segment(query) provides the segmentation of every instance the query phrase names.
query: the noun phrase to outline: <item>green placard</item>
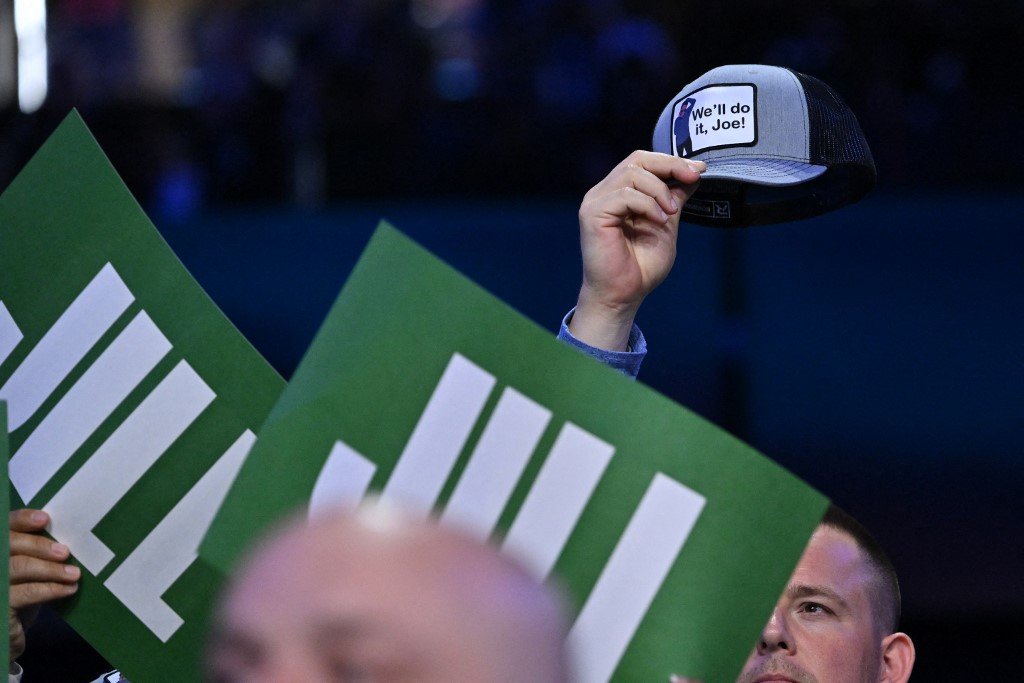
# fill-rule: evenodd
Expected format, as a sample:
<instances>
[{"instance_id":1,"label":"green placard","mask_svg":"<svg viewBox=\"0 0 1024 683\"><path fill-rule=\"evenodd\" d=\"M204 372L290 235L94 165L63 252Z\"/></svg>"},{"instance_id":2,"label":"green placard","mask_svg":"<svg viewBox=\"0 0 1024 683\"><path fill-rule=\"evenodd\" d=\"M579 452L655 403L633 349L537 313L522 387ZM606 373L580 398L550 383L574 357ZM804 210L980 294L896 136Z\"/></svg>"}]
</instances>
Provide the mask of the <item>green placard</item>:
<instances>
[{"instance_id":1,"label":"green placard","mask_svg":"<svg viewBox=\"0 0 1024 683\"><path fill-rule=\"evenodd\" d=\"M68 545L84 572L79 591L64 616L98 651L136 682L198 680L194 668L205 629L205 616L222 576L195 560L198 544L265 417L282 391L284 382L219 311L169 249L130 194L76 113L70 115L0 197L0 399L7 400L10 429L10 477L17 504L46 509L53 519L52 536Z\"/></svg>"},{"instance_id":2,"label":"green placard","mask_svg":"<svg viewBox=\"0 0 1024 683\"><path fill-rule=\"evenodd\" d=\"M0 400L0 467L3 471L6 479L8 458L9 454L8 447L7 416L6 402ZM10 661L9 622L5 618L0 629L0 648L4 650L3 661ZM3 591L3 602L9 605L10 593L9 588L10 584L9 563L0 562L0 582L9 589ZM9 557L10 552L9 541L9 535L1 533L0 546L1 557ZM10 509L9 491L7 486L2 486L0 492L0 500L4 505L3 509Z\"/></svg>"},{"instance_id":3,"label":"green placard","mask_svg":"<svg viewBox=\"0 0 1024 683\"><path fill-rule=\"evenodd\" d=\"M200 556L228 572L248 541L264 527L298 505L308 504L312 513L335 504L354 504L369 491L496 543L541 576L556 576L570 594L575 620L569 638L581 681L665 681L670 673L699 677L709 683L733 681L827 504L825 498L746 445L673 402L570 349L386 225L376 233L290 383L261 430L260 437L202 545Z\"/></svg>"}]
</instances>

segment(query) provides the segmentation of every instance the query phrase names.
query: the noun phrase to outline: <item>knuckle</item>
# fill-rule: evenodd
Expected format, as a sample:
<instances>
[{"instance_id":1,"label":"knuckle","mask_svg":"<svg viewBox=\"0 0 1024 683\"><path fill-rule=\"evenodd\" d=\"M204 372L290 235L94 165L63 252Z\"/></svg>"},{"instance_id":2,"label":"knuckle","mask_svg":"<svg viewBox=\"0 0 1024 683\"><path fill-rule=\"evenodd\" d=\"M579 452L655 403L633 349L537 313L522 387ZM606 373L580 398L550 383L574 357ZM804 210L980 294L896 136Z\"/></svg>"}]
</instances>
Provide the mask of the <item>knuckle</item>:
<instances>
[{"instance_id":1,"label":"knuckle","mask_svg":"<svg viewBox=\"0 0 1024 683\"><path fill-rule=\"evenodd\" d=\"M598 196L592 196L584 199L580 206L578 213L579 218L582 219L588 218L594 214L607 200L606 195L600 195Z\"/></svg>"},{"instance_id":2,"label":"knuckle","mask_svg":"<svg viewBox=\"0 0 1024 683\"><path fill-rule=\"evenodd\" d=\"M32 582L11 586L11 606L17 609L41 604L59 598L65 594L61 584L41 582Z\"/></svg>"},{"instance_id":3,"label":"knuckle","mask_svg":"<svg viewBox=\"0 0 1024 683\"><path fill-rule=\"evenodd\" d=\"M10 556L9 564L10 578L12 582L17 579L28 573L30 566L30 558L23 555Z\"/></svg>"},{"instance_id":4,"label":"knuckle","mask_svg":"<svg viewBox=\"0 0 1024 683\"><path fill-rule=\"evenodd\" d=\"M52 584L40 582L25 584L26 590L26 597L30 600L30 604L36 604L47 601L55 597L56 592Z\"/></svg>"},{"instance_id":5,"label":"knuckle","mask_svg":"<svg viewBox=\"0 0 1024 683\"><path fill-rule=\"evenodd\" d=\"M20 609L31 605L37 602L35 595L39 592L35 584L12 584L10 588L10 607L14 609Z\"/></svg>"},{"instance_id":6,"label":"knuckle","mask_svg":"<svg viewBox=\"0 0 1024 683\"><path fill-rule=\"evenodd\" d=\"M20 533L11 533L11 552L15 555L24 555L32 557L45 558L49 557L51 553L52 543L48 538L36 534Z\"/></svg>"},{"instance_id":7,"label":"knuckle","mask_svg":"<svg viewBox=\"0 0 1024 683\"><path fill-rule=\"evenodd\" d=\"M64 564L56 562L42 560L28 556L12 556L10 562L10 580L12 584L21 583L27 585L32 585L42 580L60 581L68 579Z\"/></svg>"},{"instance_id":8,"label":"knuckle","mask_svg":"<svg viewBox=\"0 0 1024 683\"><path fill-rule=\"evenodd\" d=\"M26 509L17 509L9 512L9 527L12 529L20 529L29 526L30 517L29 519L30 511Z\"/></svg>"},{"instance_id":9,"label":"knuckle","mask_svg":"<svg viewBox=\"0 0 1024 683\"><path fill-rule=\"evenodd\" d=\"M616 184L620 186L632 186L635 182L639 167L631 163L624 166L616 180Z\"/></svg>"},{"instance_id":10,"label":"knuckle","mask_svg":"<svg viewBox=\"0 0 1024 683\"><path fill-rule=\"evenodd\" d=\"M34 509L24 508L9 512L9 528L11 531L26 532L33 532L40 531L46 524L33 518L41 511Z\"/></svg>"},{"instance_id":11,"label":"knuckle","mask_svg":"<svg viewBox=\"0 0 1024 683\"><path fill-rule=\"evenodd\" d=\"M26 548L31 548L33 536L22 532L12 531L9 534L9 550L12 555L24 552Z\"/></svg>"}]
</instances>

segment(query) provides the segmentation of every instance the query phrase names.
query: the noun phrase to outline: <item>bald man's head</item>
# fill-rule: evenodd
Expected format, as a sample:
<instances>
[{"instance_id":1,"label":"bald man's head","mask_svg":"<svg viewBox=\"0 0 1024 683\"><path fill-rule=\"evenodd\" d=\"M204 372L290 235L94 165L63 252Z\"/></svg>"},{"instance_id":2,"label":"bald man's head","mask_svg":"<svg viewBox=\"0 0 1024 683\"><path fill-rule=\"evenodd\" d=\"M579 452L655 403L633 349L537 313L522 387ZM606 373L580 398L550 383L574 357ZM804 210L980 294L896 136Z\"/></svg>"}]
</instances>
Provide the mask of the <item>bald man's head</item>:
<instances>
[{"instance_id":1,"label":"bald man's head","mask_svg":"<svg viewBox=\"0 0 1024 683\"><path fill-rule=\"evenodd\" d=\"M354 512L332 514L311 522L293 521L271 536L242 566L228 587L218 611L209 654L209 670L214 681L324 680L337 681L566 681L562 649L566 629L558 599L494 549L427 522L409 520L392 510L369 506Z\"/></svg>"}]
</instances>

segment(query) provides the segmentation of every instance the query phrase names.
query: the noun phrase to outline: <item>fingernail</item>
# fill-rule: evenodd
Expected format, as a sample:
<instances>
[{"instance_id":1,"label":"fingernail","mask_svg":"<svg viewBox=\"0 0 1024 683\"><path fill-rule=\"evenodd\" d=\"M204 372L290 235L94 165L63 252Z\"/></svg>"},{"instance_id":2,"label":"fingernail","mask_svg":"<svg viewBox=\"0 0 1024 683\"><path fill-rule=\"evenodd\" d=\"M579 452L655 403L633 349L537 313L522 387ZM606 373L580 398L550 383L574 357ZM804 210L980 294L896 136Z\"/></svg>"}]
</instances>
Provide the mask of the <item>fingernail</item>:
<instances>
[{"instance_id":1,"label":"fingernail","mask_svg":"<svg viewBox=\"0 0 1024 683\"><path fill-rule=\"evenodd\" d=\"M48 515L41 511L33 511L30 516L30 521L34 524L45 524L48 520Z\"/></svg>"},{"instance_id":2,"label":"fingernail","mask_svg":"<svg viewBox=\"0 0 1024 683\"><path fill-rule=\"evenodd\" d=\"M707 169L707 165L705 162L698 160L689 160L690 165L692 169L702 174Z\"/></svg>"},{"instance_id":3,"label":"fingernail","mask_svg":"<svg viewBox=\"0 0 1024 683\"><path fill-rule=\"evenodd\" d=\"M665 222L668 220L668 215L662 210L659 211L662 221Z\"/></svg>"},{"instance_id":4,"label":"fingernail","mask_svg":"<svg viewBox=\"0 0 1024 683\"><path fill-rule=\"evenodd\" d=\"M678 211L679 208L678 203L675 197L671 195L671 205L673 212Z\"/></svg>"},{"instance_id":5,"label":"fingernail","mask_svg":"<svg viewBox=\"0 0 1024 683\"><path fill-rule=\"evenodd\" d=\"M66 545L58 543L54 543L51 547L51 552L54 556L63 557L69 553L69 549Z\"/></svg>"},{"instance_id":6,"label":"fingernail","mask_svg":"<svg viewBox=\"0 0 1024 683\"><path fill-rule=\"evenodd\" d=\"M65 573L69 576L73 578L77 579L80 574L80 571L78 567L73 565L66 565L64 568Z\"/></svg>"}]
</instances>

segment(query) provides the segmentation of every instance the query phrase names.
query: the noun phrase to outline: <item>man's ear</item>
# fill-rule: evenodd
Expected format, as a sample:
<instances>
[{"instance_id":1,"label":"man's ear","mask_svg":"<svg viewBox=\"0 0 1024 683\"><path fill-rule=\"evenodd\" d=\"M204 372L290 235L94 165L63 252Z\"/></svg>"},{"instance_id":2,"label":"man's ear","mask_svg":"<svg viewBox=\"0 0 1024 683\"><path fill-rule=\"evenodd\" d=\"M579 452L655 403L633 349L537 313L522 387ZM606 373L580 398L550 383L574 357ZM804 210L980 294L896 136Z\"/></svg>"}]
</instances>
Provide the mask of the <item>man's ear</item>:
<instances>
[{"instance_id":1,"label":"man's ear","mask_svg":"<svg viewBox=\"0 0 1024 683\"><path fill-rule=\"evenodd\" d=\"M898 632L885 637L882 642L882 654L880 682L889 683L905 683L909 680L915 659L916 654L912 640L906 633Z\"/></svg>"}]
</instances>

